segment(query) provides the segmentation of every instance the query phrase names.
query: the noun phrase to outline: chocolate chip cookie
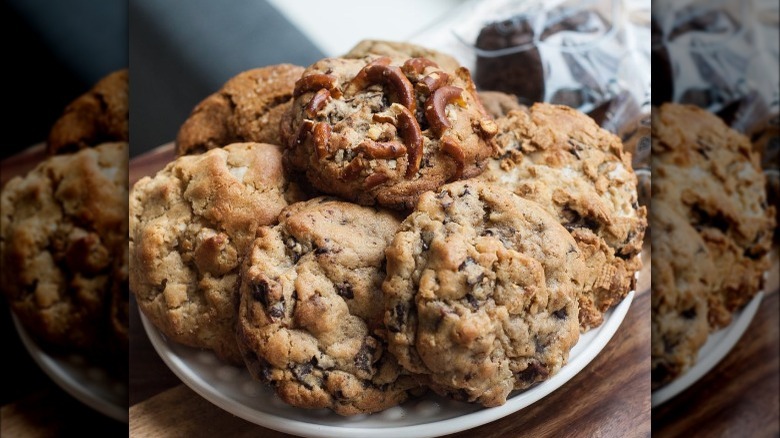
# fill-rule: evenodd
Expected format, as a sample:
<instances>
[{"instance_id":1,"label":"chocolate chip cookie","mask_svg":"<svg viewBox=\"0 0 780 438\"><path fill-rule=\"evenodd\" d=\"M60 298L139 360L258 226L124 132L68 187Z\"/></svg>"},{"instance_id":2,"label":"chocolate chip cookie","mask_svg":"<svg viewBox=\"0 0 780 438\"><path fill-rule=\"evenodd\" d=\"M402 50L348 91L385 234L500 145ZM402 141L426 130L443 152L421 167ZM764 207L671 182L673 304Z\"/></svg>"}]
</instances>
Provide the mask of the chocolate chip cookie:
<instances>
[{"instance_id":1,"label":"chocolate chip cookie","mask_svg":"<svg viewBox=\"0 0 780 438\"><path fill-rule=\"evenodd\" d=\"M64 112L51 128L47 142L47 152L51 154L68 153L89 147L93 147L106 142L127 142L129 138L128 129L128 69L122 69L107 75L94 85L93 88L73 101L65 108Z\"/></svg>"},{"instance_id":2,"label":"chocolate chip cookie","mask_svg":"<svg viewBox=\"0 0 780 438\"><path fill-rule=\"evenodd\" d=\"M577 291L583 287L583 259L575 241L557 220L533 202L523 199L498 185L472 180L449 184L436 191L423 194L414 212L406 218L387 251L387 278L383 285L386 327L390 350L409 372L430 375L432 388L439 393L461 400L495 406L503 404L512 389L525 389L554 375L567 362L569 351L579 338Z\"/></svg>"},{"instance_id":3,"label":"chocolate chip cookie","mask_svg":"<svg viewBox=\"0 0 780 438\"><path fill-rule=\"evenodd\" d=\"M696 362L699 349L705 343L710 330L708 319L708 302L715 277L715 266L705 243L694 228L670 206L662 200L654 199L651 211L651 220L654 228L651 235L653 255L652 259L651 326L652 330L651 367L652 389L659 388L679 376Z\"/></svg>"},{"instance_id":4,"label":"chocolate chip cookie","mask_svg":"<svg viewBox=\"0 0 780 438\"><path fill-rule=\"evenodd\" d=\"M583 289L579 291L580 322L583 330L599 326L603 321L603 313L626 296L635 287L635 274L641 267L640 253L647 223L645 207L638 204L636 187L637 179L632 169L630 154L625 153L618 138L600 127L586 115L569 107L538 103L526 111L510 111L506 117L496 119L500 130L495 140L500 151L480 178L502 184L524 198L538 203L571 233L584 256L587 274Z\"/></svg>"},{"instance_id":5,"label":"chocolate chip cookie","mask_svg":"<svg viewBox=\"0 0 780 438\"><path fill-rule=\"evenodd\" d=\"M775 212L774 207L767 204L764 175L761 170L759 153L754 152L748 138L730 128L714 114L690 105L664 104L652 113L653 197L664 200L691 224L704 240L716 266L714 282L715 293L720 299L710 299L710 324L717 329L730 323L731 313L746 304L763 286L763 272L769 268L768 254L771 248Z\"/></svg>"},{"instance_id":6,"label":"chocolate chip cookie","mask_svg":"<svg viewBox=\"0 0 780 438\"><path fill-rule=\"evenodd\" d=\"M249 370L255 378L272 384L281 398L293 406L309 408L328 408L342 415L376 412L403 402L410 393L420 389L414 378L403 371L387 350L383 338L381 285L384 278L384 251L401 223L392 213L321 197L287 207L281 214L278 226L261 228L242 268L238 332L239 343Z\"/></svg>"},{"instance_id":7,"label":"chocolate chip cookie","mask_svg":"<svg viewBox=\"0 0 780 438\"><path fill-rule=\"evenodd\" d=\"M0 194L0 255L2 278L0 285L12 309L26 329L38 339L55 346L93 351L103 350L109 340L110 325L106 310L117 264L121 267L120 255L126 245L127 231L127 193L128 143L106 143L93 148L83 149L75 153L49 157L27 174L10 180Z\"/></svg>"},{"instance_id":8,"label":"chocolate chip cookie","mask_svg":"<svg viewBox=\"0 0 780 438\"><path fill-rule=\"evenodd\" d=\"M289 112L285 114L280 128L286 145L285 164L292 172L302 172L316 189L365 205L377 204L394 209L411 209L422 192L436 189L447 182L472 177L480 173L492 151L492 138L496 132L496 125L479 102L468 70L461 67L454 71L447 70L428 58L397 58L370 54L362 58L329 58L321 60L307 68L294 90L295 99Z\"/></svg>"},{"instance_id":9,"label":"chocolate chip cookie","mask_svg":"<svg viewBox=\"0 0 780 438\"><path fill-rule=\"evenodd\" d=\"M135 294L140 308L153 324L170 339L184 344L213 350L223 360L240 364L241 358L235 339L238 277L241 259L254 241L258 227L275 223L278 213L290 203L297 200L297 191L283 176L280 148L276 145L253 143L238 143L197 155L183 156L170 163L153 177L145 177L136 183L130 195L129 271L130 289Z\"/></svg>"},{"instance_id":10,"label":"chocolate chip cookie","mask_svg":"<svg viewBox=\"0 0 780 438\"><path fill-rule=\"evenodd\" d=\"M304 71L303 67L287 64L278 64L244 71L227 81L219 91L206 98L195 107L189 117L180 128L176 140L177 155L195 154L237 142L254 142L281 145L279 134L279 126L282 115L290 106L294 85Z\"/></svg>"}]
</instances>

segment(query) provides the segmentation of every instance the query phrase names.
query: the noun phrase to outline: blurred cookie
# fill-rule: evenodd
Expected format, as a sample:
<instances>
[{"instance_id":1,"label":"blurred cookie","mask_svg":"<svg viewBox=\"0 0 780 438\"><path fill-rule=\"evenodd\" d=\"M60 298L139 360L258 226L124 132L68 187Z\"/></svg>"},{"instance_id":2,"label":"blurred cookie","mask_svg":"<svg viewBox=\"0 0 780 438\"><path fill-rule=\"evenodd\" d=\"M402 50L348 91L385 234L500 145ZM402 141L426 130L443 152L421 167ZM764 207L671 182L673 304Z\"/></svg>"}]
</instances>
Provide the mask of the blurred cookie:
<instances>
[{"instance_id":1,"label":"blurred cookie","mask_svg":"<svg viewBox=\"0 0 780 438\"><path fill-rule=\"evenodd\" d=\"M329 408L342 415L377 412L403 402L412 390L421 390L415 380L401 369L387 350L382 335L382 282L384 278L384 251L401 223L393 214L328 198L316 198L289 206L282 212L277 227L262 227L243 265L238 323L238 339L246 363L253 377L272 384L281 398L293 406L309 408Z\"/></svg>"},{"instance_id":2,"label":"blurred cookie","mask_svg":"<svg viewBox=\"0 0 780 438\"><path fill-rule=\"evenodd\" d=\"M637 254L641 251L646 227L646 208L638 204L636 185L638 180L631 167L630 156L623 151L621 142L616 136L601 128L586 115L569 107L538 103L526 111L512 111L506 117L498 119L499 133L495 139L499 152L479 179L500 183L523 198L536 202L552 215L571 233L584 256L587 274L583 289L579 290L580 322L583 330L598 326L603 322L603 313L626 296L635 287L635 274L642 266Z\"/></svg>"},{"instance_id":3,"label":"blurred cookie","mask_svg":"<svg viewBox=\"0 0 780 438\"><path fill-rule=\"evenodd\" d=\"M529 109L524 105L519 104L516 96L497 91L478 91L478 97L488 113L495 118L503 117L513 110L521 110L526 111Z\"/></svg>"},{"instance_id":4,"label":"blurred cookie","mask_svg":"<svg viewBox=\"0 0 780 438\"><path fill-rule=\"evenodd\" d=\"M67 106L59 119L55 122L50 131L47 142L47 152L51 154L68 153L89 147L93 147L106 142L127 142L129 138L128 129L128 69L122 69L107 75L94 85L92 89L76 99Z\"/></svg>"},{"instance_id":5,"label":"blurred cookie","mask_svg":"<svg viewBox=\"0 0 780 438\"><path fill-rule=\"evenodd\" d=\"M282 114L289 108L294 85L304 71L303 67L287 64L278 64L244 71L227 81L219 91L211 95L198 104L180 128L176 140L177 155L197 154L215 148L238 142L254 142L281 145L279 134L279 126Z\"/></svg>"},{"instance_id":6,"label":"blurred cookie","mask_svg":"<svg viewBox=\"0 0 780 438\"><path fill-rule=\"evenodd\" d=\"M461 67L461 64L453 57L442 52L411 43L403 42L367 39L361 41L346 53L343 58L362 58L372 56L384 56L401 59L408 58L425 58L429 59L437 64L446 71L455 71Z\"/></svg>"},{"instance_id":7,"label":"blurred cookie","mask_svg":"<svg viewBox=\"0 0 780 438\"><path fill-rule=\"evenodd\" d=\"M290 203L297 200L297 191L283 176L280 147L274 145L254 143L237 143L199 155L183 156L170 163L153 177L145 177L136 183L130 194L129 272L130 288L145 316L171 340L187 345L210 349L225 361L240 363L241 359L235 339L238 278L241 259L254 241L258 227L275 223L279 212Z\"/></svg>"},{"instance_id":8,"label":"blurred cookie","mask_svg":"<svg viewBox=\"0 0 780 438\"><path fill-rule=\"evenodd\" d=\"M449 184L436 191L423 194L414 212L406 218L387 251L387 278L384 284L385 322L390 349L402 366L411 372L430 376L432 388L439 393L461 400L492 406L503 405L512 389L524 389L551 377L566 363L569 351L579 338L577 291L583 287L583 259L573 238L556 220L535 203L523 199L497 185L471 180Z\"/></svg>"},{"instance_id":9,"label":"blurred cookie","mask_svg":"<svg viewBox=\"0 0 780 438\"><path fill-rule=\"evenodd\" d=\"M395 58L370 56L358 59L330 58L321 60L310 66L296 84L294 104L283 120L282 137L286 142L285 163L291 171L304 173L312 185L323 192L365 205L377 204L396 209L411 209L422 192L436 189L448 181L471 177L479 174L492 151L491 139L495 133L496 126L479 101L467 69L446 70L427 58Z\"/></svg>"},{"instance_id":10,"label":"blurred cookie","mask_svg":"<svg viewBox=\"0 0 780 438\"><path fill-rule=\"evenodd\" d=\"M761 165L766 177L767 200L775 209L775 220L776 226L774 235L776 242L780 240L780 229L777 228L777 224L780 224L780 115L776 114L756 123L750 130L748 134L749 135L753 146L753 150L760 154L761 158Z\"/></svg>"},{"instance_id":11,"label":"blurred cookie","mask_svg":"<svg viewBox=\"0 0 780 438\"><path fill-rule=\"evenodd\" d=\"M710 300L710 323L715 328L727 325L731 320L730 313L742 307L762 288L764 271L769 267L768 253L771 248L775 212L774 207L767 204L765 188L765 177L760 168L760 158L746 137L730 128L714 114L690 105L664 104L652 113L653 133L652 153L653 171L653 197L664 200L693 226L704 240L716 266L714 289L719 298Z\"/></svg>"},{"instance_id":12,"label":"blurred cookie","mask_svg":"<svg viewBox=\"0 0 780 438\"><path fill-rule=\"evenodd\" d=\"M696 361L700 347L706 342L710 329L708 321L708 301L715 277L715 267L705 243L688 221L662 200L653 200L651 219L654 228L651 234L653 255L652 262L651 363L652 389L659 388L677 377L691 367Z\"/></svg>"},{"instance_id":13,"label":"blurred cookie","mask_svg":"<svg viewBox=\"0 0 780 438\"><path fill-rule=\"evenodd\" d=\"M25 176L12 179L4 187L0 196L0 257L2 268L2 288L13 311L25 328L38 339L57 346L96 351L102 350L109 341L107 334L110 329L106 309L109 303L114 269L126 244L127 232L127 185L128 143L106 143L74 153L49 157Z\"/></svg>"}]
</instances>

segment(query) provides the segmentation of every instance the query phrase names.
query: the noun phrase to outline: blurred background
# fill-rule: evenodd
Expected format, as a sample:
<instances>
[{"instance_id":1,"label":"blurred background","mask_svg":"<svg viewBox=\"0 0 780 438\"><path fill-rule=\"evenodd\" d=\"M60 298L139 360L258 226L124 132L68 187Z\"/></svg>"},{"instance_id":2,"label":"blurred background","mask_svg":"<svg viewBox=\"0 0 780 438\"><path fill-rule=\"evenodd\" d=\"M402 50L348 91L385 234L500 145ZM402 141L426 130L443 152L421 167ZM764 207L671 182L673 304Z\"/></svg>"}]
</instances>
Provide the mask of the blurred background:
<instances>
[{"instance_id":1,"label":"blurred background","mask_svg":"<svg viewBox=\"0 0 780 438\"><path fill-rule=\"evenodd\" d=\"M6 85L4 92L6 100L3 125L5 132L0 150L0 159L8 157L45 141L53 124L71 101L87 91L104 75L127 66L127 5L125 0L76 0L65 2L34 0L1 0L0 21L6 36L2 42L6 68L3 75ZM87 431L96 432L102 436L126 436L128 428L127 422L117 421L80 402L43 372L33 359L17 333L4 295L0 295L0 332L2 337L4 374L1 380L0 403L3 412L0 421L0 436L81 436ZM32 158L40 160L42 152Z\"/></svg>"},{"instance_id":2,"label":"blurred background","mask_svg":"<svg viewBox=\"0 0 780 438\"><path fill-rule=\"evenodd\" d=\"M652 2L653 197L651 207L675 205L693 239L676 241L677 246L692 248L702 242L694 258L681 251L663 261L658 256L666 234L675 231L666 226L670 217L658 217L650 222L653 246L653 435L678 436L694 433L704 436L778 436L780 429L780 308L778 301L778 248L777 215L779 183L778 174L780 146L780 61L779 38L780 6L777 1L697 0L674 1L664 0ZM703 300L708 311L709 335L702 338L694 332L691 318L671 331L668 324L690 299ZM693 364L670 381L662 382L668 369L669 360L681 345L693 346ZM717 321L718 294L725 294L733 302L744 301L729 310L728 325ZM711 272L701 279L706 286L702 296L684 290L686 274L690 279L700 272ZM671 266L687 266L686 272L658 272L655 261ZM670 104L693 106L676 113L683 121L660 117L677 107ZM688 148L689 155L684 159L672 151ZM712 262L718 267L715 272L709 271ZM665 288L675 280L677 288ZM656 368L656 362L668 364Z\"/></svg>"},{"instance_id":3,"label":"blurred background","mask_svg":"<svg viewBox=\"0 0 780 438\"><path fill-rule=\"evenodd\" d=\"M9 37L3 40L4 54L10 67L3 72L7 85L4 93L7 99L5 126L14 127L7 130L0 153L0 158L8 156L37 143L45 141L51 127L68 103L86 91L103 76L128 65L128 28L126 0L78 0L63 2L40 0L2 0L0 20Z\"/></svg>"}]
</instances>

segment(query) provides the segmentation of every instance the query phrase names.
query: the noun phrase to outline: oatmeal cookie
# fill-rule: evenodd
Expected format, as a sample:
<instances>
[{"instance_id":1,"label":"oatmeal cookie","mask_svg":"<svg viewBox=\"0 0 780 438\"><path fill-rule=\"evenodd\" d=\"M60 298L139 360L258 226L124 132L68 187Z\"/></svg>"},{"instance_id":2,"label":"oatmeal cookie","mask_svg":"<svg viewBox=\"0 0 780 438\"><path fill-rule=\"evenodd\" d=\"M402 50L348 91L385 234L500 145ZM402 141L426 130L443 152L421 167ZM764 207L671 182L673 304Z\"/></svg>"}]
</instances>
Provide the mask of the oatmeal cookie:
<instances>
[{"instance_id":1,"label":"oatmeal cookie","mask_svg":"<svg viewBox=\"0 0 780 438\"><path fill-rule=\"evenodd\" d=\"M744 305L763 287L763 272L769 268L768 254L771 248L775 212L774 207L767 204L764 175L761 170L759 153L754 152L748 138L730 128L714 114L690 105L665 104L652 113L653 132L652 157L654 178L653 185L653 197L664 200L691 224L704 240L716 266L714 287L721 300L710 300L710 323L716 328L730 324L730 314Z\"/></svg>"},{"instance_id":2,"label":"oatmeal cookie","mask_svg":"<svg viewBox=\"0 0 780 438\"><path fill-rule=\"evenodd\" d=\"M283 174L279 146L255 143L237 143L199 155L183 156L170 163L153 177L145 177L136 183L130 195L129 273L130 289L135 294L140 308L155 326L170 339L191 346L212 349L221 359L235 363L242 363L235 339L238 277L241 259L255 238L258 227L275 223L279 212L298 196L294 186L288 183Z\"/></svg>"},{"instance_id":3,"label":"oatmeal cookie","mask_svg":"<svg viewBox=\"0 0 780 438\"><path fill-rule=\"evenodd\" d=\"M95 84L91 90L76 99L67 106L59 119L55 122L50 131L47 142L47 150L48 154L70 153L88 147L93 147L106 142L127 142L129 137L128 132L128 69L122 69L108 75Z\"/></svg>"},{"instance_id":4,"label":"oatmeal cookie","mask_svg":"<svg viewBox=\"0 0 780 438\"><path fill-rule=\"evenodd\" d=\"M432 388L439 393L461 400L495 406L503 404L512 389L524 389L553 375L567 362L569 351L579 338L577 292L582 286L584 267L582 257L573 238L556 220L535 203L523 199L497 185L472 180L447 184L438 191L423 194L414 212L406 218L387 251L387 278L383 285L386 327L390 350L404 368L414 373L430 375Z\"/></svg>"},{"instance_id":5,"label":"oatmeal cookie","mask_svg":"<svg viewBox=\"0 0 780 438\"><path fill-rule=\"evenodd\" d=\"M12 309L26 329L38 339L56 346L96 351L105 346L109 329L107 314L114 269L126 244L127 232L127 185L128 143L106 143L96 147L81 150L75 153L49 157L26 175L12 179L4 187L0 196L0 255L2 278L0 285Z\"/></svg>"},{"instance_id":6,"label":"oatmeal cookie","mask_svg":"<svg viewBox=\"0 0 780 438\"><path fill-rule=\"evenodd\" d=\"M278 226L262 228L242 268L238 332L239 344L250 372L256 379L272 383L280 397L291 405L308 408L329 408L342 415L376 412L403 402L412 391L421 389L414 378L403 371L387 350L383 337L381 284L384 279L384 251L401 223L393 214L332 199L320 197L288 207L281 213Z\"/></svg>"},{"instance_id":7,"label":"oatmeal cookie","mask_svg":"<svg viewBox=\"0 0 780 438\"><path fill-rule=\"evenodd\" d=\"M488 169L479 178L499 183L526 199L536 202L552 215L571 233L584 256L587 274L584 288L579 291L580 321L583 330L599 326L603 321L603 313L626 296L635 287L635 274L641 267L640 253L647 223L645 207L638 204L636 184L638 180L632 169L630 155L624 152L618 138L600 127L588 116L569 107L538 103L526 111L511 111L506 117L498 119L499 133L495 139L500 153L489 161Z\"/></svg>"},{"instance_id":8,"label":"oatmeal cookie","mask_svg":"<svg viewBox=\"0 0 780 438\"><path fill-rule=\"evenodd\" d=\"M292 171L303 172L314 188L365 205L377 204L396 209L411 209L422 192L436 189L448 181L469 178L480 173L492 151L492 140L497 126L479 102L467 68L448 71L427 58L393 58L385 56L368 55L363 58L329 58L321 60L307 68L301 79L296 83L292 108L283 118L281 132L286 145L285 164Z\"/></svg>"},{"instance_id":9,"label":"oatmeal cookie","mask_svg":"<svg viewBox=\"0 0 780 438\"><path fill-rule=\"evenodd\" d=\"M254 142L281 145L279 134L279 126L282 115L290 106L294 85L304 71L303 67L287 64L278 64L244 71L227 81L219 91L211 95L198 104L180 128L176 140L176 149L177 155L197 154L215 148L238 142Z\"/></svg>"},{"instance_id":10,"label":"oatmeal cookie","mask_svg":"<svg viewBox=\"0 0 780 438\"><path fill-rule=\"evenodd\" d=\"M652 389L659 388L683 373L696 362L699 349L706 341L710 328L708 321L708 301L715 276L715 267L705 243L688 221L662 200L654 200L650 214L654 229L651 235L653 255L652 259L651 326L652 331L651 364Z\"/></svg>"}]
</instances>

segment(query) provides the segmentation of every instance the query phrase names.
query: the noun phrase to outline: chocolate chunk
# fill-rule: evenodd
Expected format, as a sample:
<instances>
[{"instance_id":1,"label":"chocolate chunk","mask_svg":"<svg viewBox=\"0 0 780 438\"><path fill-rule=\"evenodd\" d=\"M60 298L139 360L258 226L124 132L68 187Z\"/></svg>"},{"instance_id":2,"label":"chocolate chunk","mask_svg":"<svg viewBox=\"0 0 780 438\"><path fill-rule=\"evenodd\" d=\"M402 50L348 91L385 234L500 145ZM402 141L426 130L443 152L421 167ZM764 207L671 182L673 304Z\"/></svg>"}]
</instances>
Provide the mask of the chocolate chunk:
<instances>
[{"instance_id":1,"label":"chocolate chunk","mask_svg":"<svg viewBox=\"0 0 780 438\"><path fill-rule=\"evenodd\" d=\"M350 284L345 282L337 285L336 286L337 293L342 297L348 299L353 299L354 295L352 287Z\"/></svg>"}]
</instances>

